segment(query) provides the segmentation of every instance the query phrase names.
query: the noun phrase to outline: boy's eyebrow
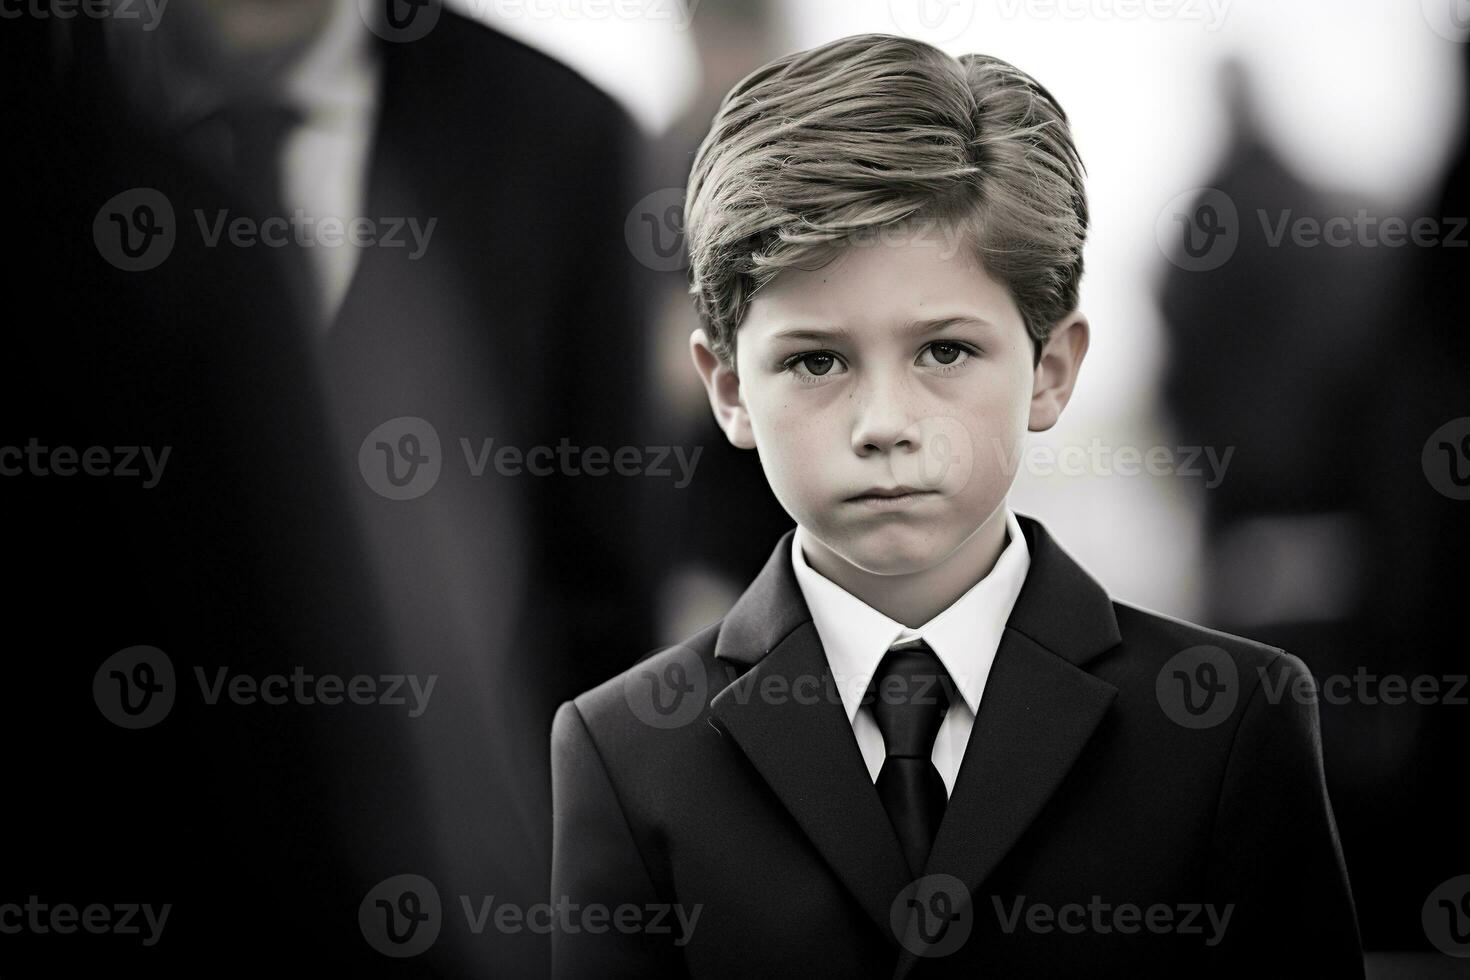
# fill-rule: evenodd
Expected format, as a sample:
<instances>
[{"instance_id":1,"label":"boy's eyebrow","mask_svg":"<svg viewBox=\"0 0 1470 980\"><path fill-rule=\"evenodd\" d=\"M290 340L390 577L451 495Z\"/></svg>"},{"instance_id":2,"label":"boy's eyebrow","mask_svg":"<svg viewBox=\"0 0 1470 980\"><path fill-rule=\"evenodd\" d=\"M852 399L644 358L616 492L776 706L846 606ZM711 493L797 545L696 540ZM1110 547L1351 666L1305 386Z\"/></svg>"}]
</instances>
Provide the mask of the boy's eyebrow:
<instances>
[{"instance_id":1,"label":"boy's eyebrow","mask_svg":"<svg viewBox=\"0 0 1470 980\"><path fill-rule=\"evenodd\" d=\"M950 315L913 320L904 325L898 332L903 336L915 336L939 331L948 327L969 324L990 327L990 323L982 318L966 314ZM792 340L820 341L849 338L850 333L845 327L835 325L827 326L794 327L775 332L770 338L775 341Z\"/></svg>"}]
</instances>

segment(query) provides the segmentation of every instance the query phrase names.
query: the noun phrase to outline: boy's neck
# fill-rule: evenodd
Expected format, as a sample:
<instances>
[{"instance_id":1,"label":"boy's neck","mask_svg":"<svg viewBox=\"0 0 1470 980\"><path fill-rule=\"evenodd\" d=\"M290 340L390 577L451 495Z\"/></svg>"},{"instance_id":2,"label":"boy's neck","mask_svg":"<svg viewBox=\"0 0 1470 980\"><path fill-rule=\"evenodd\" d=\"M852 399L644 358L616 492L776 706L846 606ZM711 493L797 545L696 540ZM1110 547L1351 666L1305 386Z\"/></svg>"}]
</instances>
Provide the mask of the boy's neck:
<instances>
[{"instance_id":1,"label":"boy's neck","mask_svg":"<svg viewBox=\"0 0 1470 980\"><path fill-rule=\"evenodd\" d=\"M909 628L921 627L950 606L990 572L1006 545L1006 512L1003 505L944 561L924 571L902 575L883 575L871 573L855 566L809 534L803 534L803 555L814 570L879 612Z\"/></svg>"}]
</instances>

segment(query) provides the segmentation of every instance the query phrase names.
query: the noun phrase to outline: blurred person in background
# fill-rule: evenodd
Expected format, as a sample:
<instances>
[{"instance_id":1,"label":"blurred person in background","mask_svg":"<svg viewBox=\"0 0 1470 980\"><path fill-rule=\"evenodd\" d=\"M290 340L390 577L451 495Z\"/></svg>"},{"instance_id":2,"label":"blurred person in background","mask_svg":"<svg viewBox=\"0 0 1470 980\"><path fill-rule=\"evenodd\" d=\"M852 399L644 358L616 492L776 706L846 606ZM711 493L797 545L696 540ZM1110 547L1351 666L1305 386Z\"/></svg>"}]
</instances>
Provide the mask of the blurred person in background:
<instances>
[{"instance_id":1,"label":"blurred person in background","mask_svg":"<svg viewBox=\"0 0 1470 980\"><path fill-rule=\"evenodd\" d=\"M542 900L550 853L545 738L554 704L614 668L600 660L653 644L651 618L626 596L642 593L636 497L652 480L559 463L545 476L481 466L487 447L644 447L636 400L645 357L638 267L621 239L638 139L623 111L564 65L437 5L391 10L344 0L214 0L168 7L148 31L130 20L33 18L7 25L12 128L22 137L4 165L6 206L31 233L9 266L12 286L40 294L42 314L17 335L15 382L5 390L3 445L170 447L157 484L29 475L5 482L11 551L31 569L11 599L32 617L17 646L35 656L35 699L7 718L14 739L41 737L19 772L35 801L14 831L30 844L7 874L8 888L63 899L173 902L166 940L140 954L229 972L328 964L371 975L394 964L366 941L358 907L382 879L414 872L436 885L447 916L460 916L458 894L529 904ZM391 705L206 701L221 668L227 676L407 677L433 687L419 715ZM91 698L93 674L110 653L141 643L165 653L178 683L171 715L143 732L111 725ZM428 974L537 973L546 958L543 935L447 927L415 966ZM438 479L394 500L388 471L412 465L401 436L438 437ZM114 962L137 949L32 936L23 955ZM166 254L155 267L129 272L126 248L171 219ZM236 245L228 223L245 218L262 232L254 244ZM328 228L368 219L361 245ZM270 220L290 232L265 245Z\"/></svg>"},{"instance_id":2,"label":"blurred person in background","mask_svg":"<svg viewBox=\"0 0 1470 980\"><path fill-rule=\"evenodd\" d=\"M1454 292L1463 280L1464 247L1394 248L1364 240L1309 247L1288 239L1274 245L1260 230L1261 217L1385 215L1382 203L1317 187L1293 171L1262 129L1253 79L1239 62L1226 62L1219 77L1230 124L1229 151L1207 184L1235 206L1240 226L1233 253L1217 266L1201 250L1222 198L1199 199L1187 229L1206 268L1171 265L1160 298L1169 336L1163 395L1182 443L1236 449L1228 478L1204 494L1207 623L1225 631L1243 631L1301 655L1319 681L1336 676L1320 700L1324 757L1367 950L1428 949L1420 909L1429 893L1468 857L1451 797L1466 728L1464 708L1445 703L1389 702L1375 687L1345 698L1340 679L1464 675L1464 634L1447 614L1465 594L1470 525L1459 503L1437 491L1422 453L1432 432L1467 410L1463 401L1470 358ZM1463 135L1438 200L1421 202L1416 215L1465 216Z\"/></svg>"},{"instance_id":3,"label":"blurred person in background","mask_svg":"<svg viewBox=\"0 0 1470 980\"><path fill-rule=\"evenodd\" d=\"M657 608L659 642L671 643L724 615L769 555L765 544L793 525L767 486L758 458L731 447L709 414L705 392L688 368L688 337L698 324L688 295L688 260L683 225L684 186L694 154L723 98L738 80L775 55L785 44L782 12L776 0L702 0L691 26L701 69L697 92L680 118L646 148L645 185L652 198L645 200L643 231L635 251L654 271L652 314L656 385L649 392L650 415L662 440L700 448L699 481L690 489L657 484L663 511L672 528Z\"/></svg>"}]
</instances>

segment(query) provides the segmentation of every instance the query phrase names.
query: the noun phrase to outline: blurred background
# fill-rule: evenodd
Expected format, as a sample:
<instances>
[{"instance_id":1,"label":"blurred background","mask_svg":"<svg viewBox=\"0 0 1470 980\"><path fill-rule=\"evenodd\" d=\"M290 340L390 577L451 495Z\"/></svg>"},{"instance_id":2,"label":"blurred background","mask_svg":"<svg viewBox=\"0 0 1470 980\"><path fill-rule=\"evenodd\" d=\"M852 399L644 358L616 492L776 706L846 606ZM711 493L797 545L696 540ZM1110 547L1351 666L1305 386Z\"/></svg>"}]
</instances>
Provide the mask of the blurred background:
<instances>
[{"instance_id":1,"label":"blurred background","mask_svg":"<svg viewBox=\"0 0 1470 980\"><path fill-rule=\"evenodd\" d=\"M726 90L769 58L853 33L890 32L1005 58L1041 80L1068 112L1087 170L1092 216L1082 297L1094 338L1074 401L1055 430L1030 436L1010 504L1040 519L1119 600L1288 648L1324 678L1372 677L1320 707L1327 774L1374 977L1470 975L1425 934L1429 893L1470 868L1460 801L1469 694L1463 613L1470 542L1470 343L1463 329L1468 9L1460 2L1211 0L608 0L212 0L6 6L0 74L6 83L9 345L0 411L12 679L3 725L13 756L0 902L172 903L167 929L153 946L115 935L0 934L0 973L37 976L61 963L211 964L211 973L331 967L365 975L541 975L547 941L531 931L475 930L459 906L543 901L549 866L547 735L556 704L723 615L789 524L751 455L729 448L713 423L685 346L693 327L679 212L691 158ZM444 925L413 960L384 956L359 911L381 881L410 873L434 884ZM372 704L205 698L220 672L257 681L275 675L372 679ZM117 705L163 676L174 673L169 706L146 724ZM1440 696L1398 703L1376 695L1386 676L1437 679ZM75 472L89 447L106 447L110 473ZM421 714L390 698L433 679ZM531 447L564 454L547 476L531 467ZM141 461L170 451L152 487ZM144 477L120 472L130 446Z\"/></svg>"}]
</instances>

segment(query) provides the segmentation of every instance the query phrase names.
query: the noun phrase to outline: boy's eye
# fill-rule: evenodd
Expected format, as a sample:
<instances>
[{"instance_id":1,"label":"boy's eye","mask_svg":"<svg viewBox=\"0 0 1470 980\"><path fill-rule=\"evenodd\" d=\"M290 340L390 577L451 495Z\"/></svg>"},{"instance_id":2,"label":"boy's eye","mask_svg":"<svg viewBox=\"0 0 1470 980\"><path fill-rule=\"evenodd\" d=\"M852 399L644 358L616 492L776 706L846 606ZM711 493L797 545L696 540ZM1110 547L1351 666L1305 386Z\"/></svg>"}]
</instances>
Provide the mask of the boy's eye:
<instances>
[{"instance_id":1,"label":"boy's eye","mask_svg":"<svg viewBox=\"0 0 1470 980\"><path fill-rule=\"evenodd\" d=\"M934 342L925 347L920 359L920 363L925 363L924 357L931 358L933 364L941 367L957 365L967 359L973 353L965 346L957 343L947 342Z\"/></svg>"},{"instance_id":2,"label":"boy's eye","mask_svg":"<svg viewBox=\"0 0 1470 980\"><path fill-rule=\"evenodd\" d=\"M825 351L815 351L792 356L785 363L785 367L803 381L836 373L842 373L843 367L841 361L835 354Z\"/></svg>"},{"instance_id":3,"label":"boy's eye","mask_svg":"<svg viewBox=\"0 0 1470 980\"><path fill-rule=\"evenodd\" d=\"M815 375L824 375L828 373L835 362L835 358L831 355L823 352L804 356L800 362L806 367L809 372Z\"/></svg>"}]
</instances>

